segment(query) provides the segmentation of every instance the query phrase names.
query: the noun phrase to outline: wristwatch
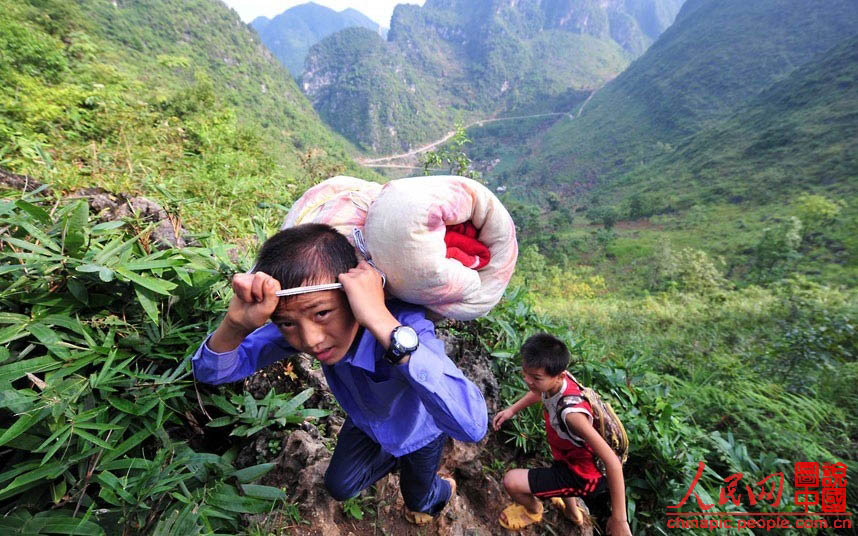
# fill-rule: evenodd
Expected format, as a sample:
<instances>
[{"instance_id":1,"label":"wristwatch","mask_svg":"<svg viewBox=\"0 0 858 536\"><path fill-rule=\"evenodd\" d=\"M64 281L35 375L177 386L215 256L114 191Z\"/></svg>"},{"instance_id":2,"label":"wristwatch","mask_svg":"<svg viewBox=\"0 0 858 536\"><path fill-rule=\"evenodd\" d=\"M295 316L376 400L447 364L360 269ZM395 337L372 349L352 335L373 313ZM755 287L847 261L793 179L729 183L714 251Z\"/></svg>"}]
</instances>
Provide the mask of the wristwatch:
<instances>
[{"instance_id":1,"label":"wristwatch","mask_svg":"<svg viewBox=\"0 0 858 536\"><path fill-rule=\"evenodd\" d=\"M419 340L416 332L412 327L401 325L393 329L391 335L390 346L385 354L385 358L391 365L397 365L403 358L416 350L419 345Z\"/></svg>"}]
</instances>

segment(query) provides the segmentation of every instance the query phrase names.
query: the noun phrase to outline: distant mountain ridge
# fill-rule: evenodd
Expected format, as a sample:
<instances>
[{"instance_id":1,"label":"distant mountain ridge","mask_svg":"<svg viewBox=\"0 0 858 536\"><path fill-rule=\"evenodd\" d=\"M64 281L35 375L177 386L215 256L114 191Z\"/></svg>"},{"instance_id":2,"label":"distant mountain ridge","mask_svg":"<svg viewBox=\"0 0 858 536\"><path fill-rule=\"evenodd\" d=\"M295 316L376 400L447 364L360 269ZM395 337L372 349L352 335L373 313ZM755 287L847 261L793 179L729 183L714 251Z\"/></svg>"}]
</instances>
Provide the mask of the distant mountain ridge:
<instances>
[{"instance_id":1,"label":"distant mountain ridge","mask_svg":"<svg viewBox=\"0 0 858 536\"><path fill-rule=\"evenodd\" d=\"M366 28L382 35L386 32L375 22L357 10L349 8L339 12L311 2L293 7L270 19L263 16L257 17L250 24L258 33L262 41L289 70L294 77L300 77L304 70L304 62L310 48L324 38L338 31L352 27Z\"/></svg>"},{"instance_id":2,"label":"distant mountain ridge","mask_svg":"<svg viewBox=\"0 0 858 536\"><path fill-rule=\"evenodd\" d=\"M631 59L643 52L672 21L683 0L546 0L542 2L521 2L514 0L428 0L423 7L404 4L395 7L387 42L369 33L347 30L347 34L329 36L310 50L301 84L317 111L333 128L367 151L380 153L403 150L447 131L455 120L523 109L555 110L569 102L570 92L598 87L621 72Z\"/></svg>"},{"instance_id":3,"label":"distant mountain ridge","mask_svg":"<svg viewBox=\"0 0 858 536\"><path fill-rule=\"evenodd\" d=\"M670 151L685 138L717 124L771 85L787 77L798 67L822 56L825 52L856 33L858 26L858 3L851 0L833 0L823 3L813 3L798 11L790 0L687 0L675 22L648 51L619 76L596 93L580 118L570 122L559 122L547 133L532 157L535 171L530 178L530 184L546 181L601 181L617 176Z\"/></svg>"},{"instance_id":4,"label":"distant mountain ridge","mask_svg":"<svg viewBox=\"0 0 858 536\"><path fill-rule=\"evenodd\" d=\"M648 165L621 177L614 189L621 189L624 197L632 192L659 195L671 190L681 203L683 197L695 200L772 202L788 197L798 191L821 189L836 197L858 195L858 53L858 34L795 70L754 97L724 120L681 142L673 151L656 159Z\"/></svg>"}]
</instances>

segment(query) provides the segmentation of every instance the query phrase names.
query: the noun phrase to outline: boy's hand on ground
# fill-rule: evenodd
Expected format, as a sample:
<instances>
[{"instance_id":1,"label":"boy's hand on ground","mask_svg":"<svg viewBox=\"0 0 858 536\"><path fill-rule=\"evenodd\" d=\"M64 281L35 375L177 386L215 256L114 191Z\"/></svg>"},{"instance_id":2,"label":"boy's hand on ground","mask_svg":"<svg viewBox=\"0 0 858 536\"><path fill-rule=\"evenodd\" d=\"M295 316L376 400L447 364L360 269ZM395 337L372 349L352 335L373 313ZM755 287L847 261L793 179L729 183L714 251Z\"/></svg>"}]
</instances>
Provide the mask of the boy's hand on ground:
<instances>
[{"instance_id":1,"label":"boy's hand on ground","mask_svg":"<svg viewBox=\"0 0 858 536\"><path fill-rule=\"evenodd\" d=\"M624 519L612 516L611 516L607 523L606 531L609 536L632 536L628 522Z\"/></svg>"},{"instance_id":2,"label":"boy's hand on ground","mask_svg":"<svg viewBox=\"0 0 858 536\"><path fill-rule=\"evenodd\" d=\"M235 328L249 333L265 324L268 320L278 305L279 299L275 293L281 289L279 281L262 272L235 274L232 283L234 294L227 311L226 320Z\"/></svg>"},{"instance_id":3,"label":"boy's hand on ground","mask_svg":"<svg viewBox=\"0 0 858 536\"><path fill-rule=\"evenodd\" d=\"M503 423L515 416L515 412L508 408L497 413L494 417L492 421L493 430L496 431L501 427Z\"/></svg>"},{"instance_id":4,"label":"boy's hand on ground","mask_svg":"<svg viewBox=\"0 0 858 536\"><path fill-rule=\"evenodd\" d=\"M390 315L384 302L384 295L381 274L365 261L361 261L356 267L338 276L339 282L343 285L343 289L347 296L351 310L358 323L365 327L369 327L380 319Z\"/></svg>"}]
</instances>

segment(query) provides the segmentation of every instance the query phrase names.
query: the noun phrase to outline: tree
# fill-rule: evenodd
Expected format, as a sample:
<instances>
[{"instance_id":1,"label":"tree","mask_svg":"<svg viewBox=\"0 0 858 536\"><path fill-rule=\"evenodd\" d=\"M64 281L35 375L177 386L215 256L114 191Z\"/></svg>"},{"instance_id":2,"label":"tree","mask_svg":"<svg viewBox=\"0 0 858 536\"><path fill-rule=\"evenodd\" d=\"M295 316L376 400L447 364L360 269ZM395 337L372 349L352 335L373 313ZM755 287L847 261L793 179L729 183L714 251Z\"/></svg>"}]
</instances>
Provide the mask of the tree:
<instances>
[{"instance_id":1,"label":"tree","mask_svg":"<svg viewBox=\"0 0 858 536\"><path fill-rule=\"evenodd\" d=\"M832 225L837 219L845 203L841 200L833 201L821 195L816 195L804 194L797 198L795 203L797 216L803 222L805 239L811 233L821 231L824 227Z\"/></svg>"},{"instance_id":2,"label":"tree","mask_svg":"<svg viewBox=\"0 0 858 536\"><path fill-rule=\"evenodd\" d=\"M464 150L464 145L473 142L467 136L466 130L460 122L455 125L455 133L450 142L439 150L426 152L422 156L422 163L425 175L430 175L433 169L447 169L452 174L466 177L480 181L482 174L471 167L472 161Z\"/></svg>"},{"instance_id":3,"label":"tree","mask_svg":"<svg viewBox=\"0 0 858 536\"><path fill-rule=\"evenodd\" d=\"M753 250L754 264L750 274L751 280L759 283L770 282L779 279L791 271L796 261L800 258L799 247L802 241L802 221L794 216L789 218L778 226L765 229L761 238Z\"/></svg>"},{"instance_id":4,"label":"tree","mask_svg":"<svg viewBox=\"0 0 858 536\"><path fill-rule=\"evenodd\" d=\"M596 207L589 210L587 214L588 219L595 223L600 223L608 230L612 229L618 219L618 212L613 206L606 206L604 207Z\"/></svg>"}]
</instances>

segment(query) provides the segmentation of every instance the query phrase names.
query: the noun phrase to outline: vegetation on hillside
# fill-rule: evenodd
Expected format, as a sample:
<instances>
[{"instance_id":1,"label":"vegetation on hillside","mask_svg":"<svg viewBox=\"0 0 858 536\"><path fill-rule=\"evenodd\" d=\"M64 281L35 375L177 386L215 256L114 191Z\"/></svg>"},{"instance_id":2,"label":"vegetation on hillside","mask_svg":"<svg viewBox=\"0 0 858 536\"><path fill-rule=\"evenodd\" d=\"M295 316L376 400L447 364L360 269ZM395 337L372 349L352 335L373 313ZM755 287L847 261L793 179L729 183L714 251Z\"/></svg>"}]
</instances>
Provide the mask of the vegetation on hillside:
<instances>
[{"instance_id":1,"label":"vegetation on hillside","mask_svg":"<svg viewBox=\"0 0 858 536\"><path fill-rule=\"evenodd\" d=\"M190 228L228 234L249 230L252 215L266 221L282 217L281 211L260 210L260 204L288 204L315 180L343 171L370 177L347 158L346 144L327 131L277 61L260 54L264 49L235 15L219 4L200 1L180 8L169 3L124 2L120 8L106 1L74 2L35 1L31 2L3 2L0 11L0 71L5 82L0 90L0 166L52 184L62 190L95 186L126 195L145 193L176 209ZM227 211L237 217L223 218Z\"/></svg>"},{"instance_id":2,"label":"vegetation on hillside","mask_svg":"<svg viewBox=\"0 0 858 536\"><path fill-rule=\"evenodd\" d=\"M291 73L294 77L299 78L304 71L305 60L310 48L325 37L343 29L351 27L362 27L377 32L381 31L379 25L358 11L349 8L339 12L311 2L293 7L270 19L266 17L257 17L250 24L258 33L262 42Z\"/></svg>"},{"instance_id":3,"label":"vegetation on hillside","mask_svg":"<svg viewBox=\"0 0 858 536\"><path fill-rule=\"evenodd\" d=\"M848 0L812 4L801 10L795 10L790 2L783 0L764 0L750 3L739 0L691 0L684 5L675 25L668 29L651 48L617 78L599 90L576 122L560 121L542 140L531 161L535 168L528 178L531 183L552 179L568 182L596 179L603 182L672 149L681 140L715 121L729 117L739 106L801 66L853 35L858 21L858 5Z\"/></svg>"},{"instance_id":4,"label":"vegetation on hillside","mask_svg":"<svg viewBox=\"0 0 858 536\"><path fill-rule=\"evenodd\" d=\"M34 193L0 190L0 533L6 534L256 534L262 531L245 515L273 513L279 523L300 522L317 505L287 503L287 490L259 484L297 424L331 438L318 396L292 380L287 366L281 392L196 386L187 358L224 313L232 273L249 269L248 245L278 223L286 207L312 183L344 170L356 174L343 142L325 129L293 84L236 17L219 4L194 0L181 9L169 3L34 0L0 4L0 167L27 174L54 187ZM740 103L716 102L724 120L711 120L709 107L686 116L700 134L656 146L663 156L606 187L579 176L563 188L562 175L550 177L558 191L521 195L520 180L533 172L507 164L510 158L526 163L537 142L520 134L520 127L547 130L547 118L493 123L468 134L460 127L451 144L430 154L425 165L472 174L474 153L493 168L480 167L492 186L509 186L503 200L516 221L522 252L507 297L485 318L448 329L492 355L502 403L523 393L516 352L528 334L546 330L567 340L575 358L571 371L612 403L628 429L632 451L625 469L630 519L634 534L667 534L665 507L679 503L701 461L708 467L695 491L713 504L728 474L742 473L746 484L780 471L786 475L780 512L795 510L791 475L796 461L858 463L858 333L858 201L855 190L856 43L855 38L792 71L776 61L779 80L763 83ZM102 221L85 199L67 199L67 191L83 187L154 196L193 230L193 247L158 249L151 224L132 214L119 221ZM489 472L548 461L540 412L535 406L508 425ZM689 0L680 22L708 37L701 16L720 24L729 8L740 14L781 3ZM855 22L837 0L826 14L804 9L809 29ZM454 7L477 9L472 1L434 0L440 23L455 28ZM782 60L805 35L797 32L786 41L768 38ZM357 524L368 498L363 496L341 506ZM587 93L566 91L554 101L577 109ZM526 16L498 19L516 31L531 30ZM386 44L356 35L356 40L379 56ZM637 161L636 146L626 146L624 160ZM705 100L702 92L686 86L688 98ZM522 51L491 49L498 59ZM852 478L846 503L858 501ZM722 511L748 510L725 500ZM453 64L433 64L458 77ZM416 7L397 9L403 19Z\"/></svg>"},{"instance_id":5,"label":"vegetation on hillside","mask_svg":"<svg viewBox=\"0 0 858 536\"><path fill-rule=\"evenodd\" d=\"M661 19L679 7L675 1L649 3L658 6L659 16L646 9L627 13L624 2L594 3L510 4L488 0L476 2L427 2L425 6L399 5L393 15L388 42L349 29L329 37L311 50L302 85L317 109L336 130L366 150L384 154L417 145L444 133L443 126L472 117L515 114L523 110L566 112L567 93L598 87L621 71L632 57L641 53L651 41L638 25L637 16L647 20L647 31L662 31Z\"/></svg>"}]
</instances>

